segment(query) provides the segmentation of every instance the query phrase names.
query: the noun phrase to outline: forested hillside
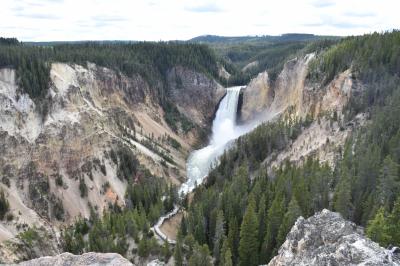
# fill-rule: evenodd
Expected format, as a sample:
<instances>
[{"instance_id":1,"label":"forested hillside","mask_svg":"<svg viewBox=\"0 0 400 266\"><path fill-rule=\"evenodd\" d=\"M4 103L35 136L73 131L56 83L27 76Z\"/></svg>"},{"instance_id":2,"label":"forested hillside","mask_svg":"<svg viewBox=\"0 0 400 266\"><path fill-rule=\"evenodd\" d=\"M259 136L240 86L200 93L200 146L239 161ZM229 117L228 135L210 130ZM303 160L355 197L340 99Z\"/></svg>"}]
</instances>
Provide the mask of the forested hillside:
<instances>
[{"instance_id":1,"label":"forested hillside","mask_svg":"<svg viewBox=\"0 0 400 266\"><path fill-rule=\"evenodd\" d=\"M113 43L89 42L40 46L20 43L15 39L3 39L0 43L0 67L11 67L17 69L18 82L23 90L39 103L44 100L48 90L50 79L50 71L51 63L55 62L76 63L84 66L89 62L118 71L128 76L139 75L147 81L152 90L153 98L166 110L166 119L172 126L179 115L174 105L168 98L169 89L165 81L167 71L176 66L183 66L205 74L212 78L219 80L218 71L218 60L213 51L206 46L198 44L168 43L153 43L147 42L125 43Z\"/></svg>"},{"instance_id":2,"label":"forested hillside","mask_svg":"<svg viewBox=\"0 0 400 266\"><path fill-rule=\"evenodd\" d=\"M110 206L108 212L99 217L95 210L92 210L90 219L79 219L72 225L66 228L63 233L63 249L74 254L81 254L88 251L101 252L113 252L118 253L126 257L128 256L129 242L133 241L138 244L137 254L141 257L148 257L150 254L168 258L171 254L168 246L162 247L154 237L153 233L150 229L151 225L154 224L161 215L171 211L178 198L175 188L166 184L163 180L150 175L148 170L137 164L135 157L131 154L129 150L125 149L125 151L117 155L126 159L121 160L121 157L115 160L122 161L120 166L127 173L126 180L134 171L139 180L134 183L130 182L126 190L126 207L122 208L117 204ZM132 162L136 162L134 167L139 169L131 169ZM104 186L104 191L108 188Z\"/></svg>"},{"instance_id":3,"label":"forested hillside","mask_svg":"<svg viewBox=\"0 0 400 266\"><path fill-rule=\"evenodd\" d=\"M233 85L242 85L248 83L252 77L263 71L268 71L271 80L275 80L277 75L282 69L285 62L299 54L303 54L309 52L314 52L320 49L325 48L337 42L340 38L332 36L320 36L309 34L284 34L280 36L267 36L228 37L207 35L194 38L189 41L190 42L207 44L216 51L218 55L225 59L225 68L232 74L227 83Z\"/></svg>"},{"instance_id":4,"label":"forested hillside","mask_svg":"<svg viewBox=\"0 0 400 266\"><path fill-rule=\"evenodd\" d=\"M399 211L400 207L400 88L399 84L400 62L400 32L394 32L346 38L320 53L312 64L308 80L310 82L322 81L326 84L337 74L349 68L353 70L354 78L362 81L366 89L354 101L350 101L344 112L343 123L347 123L351 117L360 112L368 112L371 121L355 132L341 151L341 156L333 168L312 158L308 158L305 163L300 166L287 162L269 176L262 161L274 151L279 151L293 139L303 127L307 127L308 121L294 121L283 119L286 123L277 121L261 125L254 131L238 139L234 148L224 154L219 165L211 172L205 185L196 190L193 199L194 204L187 206L187 213L181 227L181 234L176 249L182 248L184 244L190 248L198 243L209 249L219 265L252 265L265 264L274 256L297 217L301 215L308 217L326 207L339 212L346 218L366 227L368 236L382 245L400 245L399 231L400 227ZM339 119L334 116L329 119Z\"/></svg>"}]
</instances>

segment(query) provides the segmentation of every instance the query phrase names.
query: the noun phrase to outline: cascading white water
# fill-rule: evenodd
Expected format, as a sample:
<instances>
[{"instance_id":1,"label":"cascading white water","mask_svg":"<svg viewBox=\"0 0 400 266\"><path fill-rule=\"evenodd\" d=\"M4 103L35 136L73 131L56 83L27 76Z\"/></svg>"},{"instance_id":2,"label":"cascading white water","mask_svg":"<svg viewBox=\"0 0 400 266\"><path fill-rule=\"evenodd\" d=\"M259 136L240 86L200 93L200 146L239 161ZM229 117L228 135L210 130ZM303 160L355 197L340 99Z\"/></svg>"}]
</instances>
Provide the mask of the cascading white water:
<instances>
[{"instance_id":1,"label":"cascading white water","mask_svg":"<svg viewBox=\"0 0 400 266\"><path fill-rule=\"evenodd\" d=\"M245 130L247 129L236 125L236 118L239 95L241 87L232 87L227 89L227 93L220 103L212 127L212 136L209 145L201 149L194 151L189 157L187 163L187 180L181 187L179 191L180 195L185 194L192 191L196 186L202 182L209 172L212 165L217 162L218 157L222 155L228 143L232 140L237 138L249 130Z\"/></svg>"}]
</instances>

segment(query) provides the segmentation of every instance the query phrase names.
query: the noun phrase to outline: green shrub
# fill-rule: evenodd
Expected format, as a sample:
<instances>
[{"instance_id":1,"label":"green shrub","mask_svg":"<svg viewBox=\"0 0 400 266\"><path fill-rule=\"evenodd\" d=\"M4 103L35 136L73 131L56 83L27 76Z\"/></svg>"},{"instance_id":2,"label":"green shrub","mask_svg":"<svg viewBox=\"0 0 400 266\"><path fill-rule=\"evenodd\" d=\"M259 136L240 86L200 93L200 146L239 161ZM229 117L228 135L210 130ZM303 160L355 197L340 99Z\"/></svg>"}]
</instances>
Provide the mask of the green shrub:
<instances>
[{"instance_id":1,"label":"green shrub","mask_svg":"<svg viewBox=\"0 0 400 266\"><path fill-rule=\"evenodd\" d=\"M23 232L19 234L19 238L30 246L32 246L32 244L40 239L39 233L35 227L32 227Z\"/></svg>"}]
</instances>

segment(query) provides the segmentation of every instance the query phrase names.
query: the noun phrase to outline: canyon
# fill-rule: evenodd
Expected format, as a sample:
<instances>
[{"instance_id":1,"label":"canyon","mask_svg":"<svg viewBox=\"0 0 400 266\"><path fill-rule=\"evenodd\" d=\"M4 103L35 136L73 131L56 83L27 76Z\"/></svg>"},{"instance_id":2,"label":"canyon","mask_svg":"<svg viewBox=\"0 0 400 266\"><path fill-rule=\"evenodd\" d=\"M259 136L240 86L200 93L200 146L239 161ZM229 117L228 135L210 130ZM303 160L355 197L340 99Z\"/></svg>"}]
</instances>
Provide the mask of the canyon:
<instances>
[{"instance_id":1,"label":"canyon","mask_svg":"<svg viewBox=\"0 0 400 266\"><path fill-rule=\"evenodd\" d=\"M121 177L120 163L123 159L115 155L127 148L150 175L178 188L177 194L191 201L196 187L208 181L207 176L211 168L219 164L219 156L237 145L236 141L260 125L276 122L305 121L295 138L288 141L285 146L263 158L261 165L273 179L274 172L288 162L301 167L309 157L334 167L349 137L358 129L368 124L368 114L362 111L355 114L349 121L345 119L344 109L366 89L361 79L356 79L351 68L343 70L327 83L311 79L309 75L310 67L318 52L300 53L286 61L275 79L271 79L268 71L261 72L245 85L225 88L220 80L200 71L179 65L167 69L163 82L168 89L166 99L174 104L180 118L172 125L168 118L166 105L160 102L157 90L141 74L127 75L122 72L88 62L84 64L52 62L50 68L50 80L46 102L39 103L20 88L16 70L12 68L0 68L0 163L1 187L10 203L9 219L0 222L0 263L13 263L43 257L20 265L52 264L63 265L70 263L86 265L88 261L110 265L131 264L117 254L87 253L77 256L63 252L62 231L79 219L90 219L94 211L100 216L111 209L126 208L126 193L129 183L139 184L143 176L138 172L127 180ZM379 265L397 265L399 259L388 250L364 237L362 230L335 213L324 210L307 219L300 217L291 230L287 239L269 265L296 265L314 261L314 266L323 263L347 263ZM177 231L188 210L175 205L172 212L164 214L152 227L160 244L167 240L171 245L176 245ZM128 245L131 253L130 262L157 265L153 256L143 260L133 253L138 249L138 243L131 239ZM43 241L27 244L26 233L33 227ZM218 71L220 78L229 78L231 74L220 64ZM251 182L257 175L258 169L248 174ZM40 104L45 104L46 113L38 111ZM322 240L318 238L318 232L325 232ZM243 71L259 63L250 63ZM348 252L337 253L349 248ZM336 228L343 228L337 233Z\"/></svg>"}]
</instances>

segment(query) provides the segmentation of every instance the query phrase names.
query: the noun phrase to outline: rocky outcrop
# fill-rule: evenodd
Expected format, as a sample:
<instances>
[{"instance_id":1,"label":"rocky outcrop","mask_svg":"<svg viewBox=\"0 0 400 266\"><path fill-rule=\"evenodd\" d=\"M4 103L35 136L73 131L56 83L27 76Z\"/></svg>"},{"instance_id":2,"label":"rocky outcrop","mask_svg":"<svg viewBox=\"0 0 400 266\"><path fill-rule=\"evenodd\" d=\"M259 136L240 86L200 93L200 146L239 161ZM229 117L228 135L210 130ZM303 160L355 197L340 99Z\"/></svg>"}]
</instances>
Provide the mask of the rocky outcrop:
<instances>
[{"instance_id":1,"label":"rocky outcrop","mask_svg":"<svg viewBox=\"0 0 400 266\"><path fill-rule=\"evenodd\" d=\"M300 217L296 222L287 236L286 240L279 250L277 255L270 261L269 266L308 265L371 265L400 265L400 258L395 254L394 249L388 250L381 247L376 243L367 238L363 233L362 228L358 227L353 223L345 220L338 214L325 209L322 211L307 219Z\"/></svg>"},{"instance_id":2,"label":"rocky outcrop","mask_svg":"<svg viewBox=\"0 0 400 266\"><path fill-rule=\"evenodd\" d=\"M24 266L66 266L73 265L80 266L80 265L84 266L89 265L93 266L97 265L110 266L127 266L134 265L120 255L115 253L97 253L91 252L80 255L74 255L70 253L63 253L59 255L52 257L43 257L36 259L20 263L17 265Z\"/></svg>"},{"instance_id":3,"label":"rocky outcrop","mask_svg":"<svg viewBox=\"0 0 400 266\"><path fill-rule=\"evenodd\" d=\"M260 74L250 82L243 92L242 120L257 119L269 120L285 111L288 107L295 106L299 109L302 107L303 97L303 93L305 89L305 81L307 74L308 64L315 54L310 54L301 58L295 58L286 62L281 72L274 83L270 81L266 72ZM264 114L262 118L258 117L260 113Z\"/></svg>"},{"instance_id":4,"label":"rocky outcrop","mask_svg":"<svg viewBox=\"0 0 400 266\"><path fill-rule=\"evenodd\" d=\"M220 77L227 80L230 78L231 74L227 71L223 65L221 65L218 67L218 71L219 77Z\"/></svg>"},{"instance_id":5,"label":"rocky outcrop","mask_svg":"<svg viewBox=\"0 0 400 266\"><path fill-rule=\"evenodd\" d=\"M347 139L355 128L358 128L365 124L367 120L366 114L362 113L354 117L350 122L345 125L339 121L332 121L326 117L319 118L314 121L306 128L304 128L297 138L291 142L291 144L286 146L286 148L279 152L274 152L263 161L263 165L267 167L269 173L273 176L273 169L278 167L286 160L298 165L300 165L305 162L308 156L313 156L314 159L318 159L320 163L326 163L333 169L337 161L341 156L340 152Z\"/></svg>"},{"instance_id":6,"label":"rocky outcrop","mask_svg":"<svg viewBox=\"0 0 400 266\"><path fill-rule=\"evenodd\" d=\"M267 121L281 117L286 118L312 118L313 122L308 127L303 129L297 139L290 143L282 152L273 154L264 160L264 164L271 173L273 167L277 167L286 159L292 162L301 164L307 156L311 155L323 162L333 165L341 147L354 129L366 123L365 114L359 114L346 124L343 123L343 110L352 97L357 97L363 89L362 84L353 78L351 71L347 70L339 74L327 86L307 80L308 66L315 56L314 54L309 54L302 57L295 58L285 63L283 69L274 82L270 81L266 72L261 73L250 82L243 91L243 100L240 119L244 123L250 120L259 121Z\"/></svg>"},{"instance_id":7,"label":"rocky outcrop","mask_svg":"<svg viewBox=\"0 0 400 266\"><path fill-rule=\"evenodd\" d=\"M243 97L242 106L240 114L240 119L243 121L247 121L255 118L265 113L266 109L272 104L273 100L273 91L270 85L269 77L267 72L263 72L258 74L258 76L250 81L250 82L243 91Z\"/></svg>"},{"instance_id":8,"label":"rocky outcrop","mask_svg":"<svg viewBox=\"0 0 400 266\"><path fill-rule=\"evenodd\" d=\"M341 112L343 108L348 102L352 94L362 89L360 84L352 78L351 70L347 70L340 74L327 85L323 86L318 83L312 83L307 80L308 66L311 61L315 56L313 53L306 56L292 59L285 63L282 71L277 78L275 82L271 82L268 78L267 72L261 73L251 81L247 87L243 90L242 120L257 119L269 120L286 111L291 108L291 113L298 117L305 117L307 114L316 117L321 114L336 112ZM259 114L262 114L261 119Z\"/></svg>"},{"instance_id":9,"label":"rocky outcrop","mask_svg":"<svg viewBox=\"0 0 400 266\"><path fill-rule=\"evenodd\" d=\"M62 252L61 242L60 244L55 237L57 234L53 228L49 226L43 227L39 228L35 227L28 230L24 233L19 235L15 238L11 239L0 244L0 266L3 263L11 263L28 260L44 256L54 256Z\"/></svg>"}]
</instances>

